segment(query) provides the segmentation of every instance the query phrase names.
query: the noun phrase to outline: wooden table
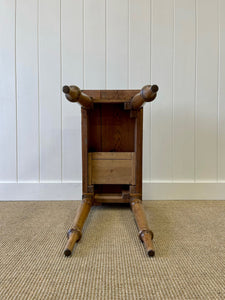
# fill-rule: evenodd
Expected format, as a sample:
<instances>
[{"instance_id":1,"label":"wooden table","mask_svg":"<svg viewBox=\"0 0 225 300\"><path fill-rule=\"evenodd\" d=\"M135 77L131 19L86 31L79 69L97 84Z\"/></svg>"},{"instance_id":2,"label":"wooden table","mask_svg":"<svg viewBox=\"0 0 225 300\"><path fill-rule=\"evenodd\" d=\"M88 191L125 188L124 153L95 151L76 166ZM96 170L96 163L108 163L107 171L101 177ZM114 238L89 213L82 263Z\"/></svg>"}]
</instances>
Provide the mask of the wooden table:
<instances>
[{"instance_id":1,"label":"wooden table","mask_svg":"<svg viewBox=\"0 0 225 300\"><path fill-rule=\"evenodd\" d=\"M143 124L143 104L154 100L157 94L158 86L154 85L146 85L140 90L85 90L81 91L77 86L64 86L63 91L67 99L72 102L77 102L81 105L82 127L82 202L75 217L73 226L68 232L68 241L64 252L65 256L71 255L75 243L79 241L82 235L82 229L85 221L92 206L104 203L130 203L138 227L140 240L144 243L147 252L149 256L154 256L155 253L152 241L153 237L153 233L148 226L142 203L142 146Z\"/></svg>"}]
</instances>

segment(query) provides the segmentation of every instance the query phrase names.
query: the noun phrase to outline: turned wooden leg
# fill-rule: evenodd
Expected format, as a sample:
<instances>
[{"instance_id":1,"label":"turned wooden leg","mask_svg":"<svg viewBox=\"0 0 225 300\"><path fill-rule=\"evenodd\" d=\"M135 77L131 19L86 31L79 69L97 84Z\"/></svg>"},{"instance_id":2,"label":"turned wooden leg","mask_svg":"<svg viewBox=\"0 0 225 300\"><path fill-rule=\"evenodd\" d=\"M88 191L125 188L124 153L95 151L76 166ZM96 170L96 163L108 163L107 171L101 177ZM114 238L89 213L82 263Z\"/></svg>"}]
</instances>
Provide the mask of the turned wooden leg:
<instances>
[{"instance_id":1,"label":"turned wooden leg","mask_svg":"<svg viewBox=\"0 0 225 300\"><path fill-rule=\"evenodd\" d=\"M70 256L72 252L74 246L77 241L79 241L82 235L82 229L86 219L90 211L93 201L92 197L90 196L88 197L84 197L81 204L80 205L77 213L73 223L73 227L67 232L68 241L65 248L64 253L65 256Z\"/></svg>"},{"instance_id":2,"label":"turned wooden leg","mask_svg":"<svg viewBox=\"0 0 225 300\"><path fill-rule=\"evenodd\" d=\"M149 256L154 256L155 254L155 252L152 240L153 238L153 233L148 227L148 226L144 210L142 205L142 201L139 199L137 199L133 198L130 203L132 210L134 214L135 218L139 231L139 236L140 240L144 243L146 249Z\"/></svg>"}]
</instances>

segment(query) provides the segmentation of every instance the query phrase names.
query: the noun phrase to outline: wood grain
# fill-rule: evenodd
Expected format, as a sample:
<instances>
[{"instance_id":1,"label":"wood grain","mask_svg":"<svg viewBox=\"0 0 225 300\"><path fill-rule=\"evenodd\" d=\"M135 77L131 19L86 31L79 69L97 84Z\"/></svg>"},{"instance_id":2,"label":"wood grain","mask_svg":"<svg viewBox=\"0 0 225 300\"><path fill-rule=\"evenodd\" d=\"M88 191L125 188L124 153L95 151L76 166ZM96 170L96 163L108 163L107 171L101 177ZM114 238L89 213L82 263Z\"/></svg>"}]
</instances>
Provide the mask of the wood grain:
<instances>
[{"instance_id":1,"label":"wood grain","mask_svg":"<svg viewBox=\"0 0 225 300\"><path fill-rule=\"evenodd\" d=\"M156 97L157 96L158 86L156 85L147 85L143 87L140 92L139 92L131 99L130 103L131 109L136 110L140 108L145 102L149 102L153 101Z\"/></svg>"},{"instance_id":2,"label":"wood grain","mask_svg":"<svg viewBox=\"0 0 225 300\"><path fill-rule=\"evenodd\" d=\"M143 206L141 201L138 199L133 198L131 201L131 207L135 217L136 223L138 227L139 231L139 237L143 242L145 246L147 253L150 256L154 256L155 254L155 252L152 240L153 238L153 234L151 230L149 229L147 220L145 214Z\"/></svg>"},{"instance_id":3,"label":"wood grain","mask_svg":"<svg viewBox=\"0 0 225 300\"><path fill-rule=\"evenodd\" d=\"M116 104L102 104L101 120L102 132L102 151L107 152L111 151L118 152L134 152L134 130L135 120L130 117L130 112L123 109L123 103L115 105Z\"/></svg>"},{"instance_id":4,"label":"wood grain","mask_svg":"<svg viewBox=\"0 0 225 300\"><path fill-rule=\"evenodd\" d=\"M80 240L80 239L82 235L82 229L88 215L90 211L92 204L93 200L91 194L89 198L87 198L83 199L81 204L80 205L77 212L73 223L73 227L69 230L68 235L68 241L65 248L64 253L65 256L70 256L74 247L75 243Z\"/></svg>"},{"instance_id":5,"label":"wood grain","mask_svg":"<svg viewBox=\"0 0 225 300\"><path fill-rule=\"evenodd\" d=\"M89 153L89 155L91 154L93 160L111 160L132 160L133 158L133 153L131 152L95 152L91 153Z\"/></svg>"},{"instance_id":6,"label":"wood grain","mask_svg":"<svg viewBox=\"0 0 225 300\"><path fill-rule=\"evenodd\" d=\"M65 97L66 97L68 101L73 102L77 102L83 107L87 109L92 109L93 107L93 102L91 98L89 96L82 92L81 91L79 87L73 85L69 86L65 85L64 87L63 85L63 92L65 93Z\"/></svg>"},{"instance_id":7,"label":"wood grain","mask_svg":"<svg viewBox=\"0 0 225 300\"><path fill-rule=\"evenodd\" d=\"M83 193L87 193L88 191L88 137L89 133L88 118L88 110L81 108L81 113L82 117L81 119L82 125L81 123L82 135L82 185Z\"/></svg>"},{"instance_id":8,"label":"wood grain","mask_svg":"<svg viewBox=\"0 0 225 300\"><path fill-rule=\"evenodd\" d=\"M89 148L89 152L97 152L101 151L106 152L134 152L134 130L135 120L130 117L129 111L125 111L123 108L123 103L115 104L106 104L102 103L100 104L94 103L94 111L90 111L90 123Z\"/></svg>"},{"instance_id":9,"label":"wood grain","mask_svg":"<svg viewBox=\"0 0 225 300\"><path fill-rule=\"evenodd\" d=\"M135 90L137 89L133 90L84 90L82 91L90 97L93 98L93 102L96 103L123 103L128 101L137 94L140 90Z\"/></svg>"},{"instance_id":10,"label":"wood grain","mask_svg":"<svg viewBox=\"0 0 225 300\"><path fill-rule=\"evenodd\" d=\"M89 117L88 121L89 123L89 127L90 133L88 137L88 151L91 152L98 151L102 151L102 126L101 128L102 121L102 117L101 119L102 113L101 104L95 104L94 106L94 110L91 110L89 113Z\"/></svg>"},{"instance_id":11,"label":"wood grain","mask_svg":"<svg viewBox=\"0 0 225 300\"><path fill-rule=\"evenodd\" d=\"M142 193L142 150L143 130L143 108L142 108L138 111L137 112L137 116L135 120L135 149L136 157L135 155L136 163L136 192L138 193Z\"/></svg>"},{"instance_id":12,"label":"wood grain","mask_svg":"<svg viewBox=\"0 0 225 300\"><path fill-rule=\"evenodd\" d=\"M125 199L123 198L121 193L110 193L106 194L103 193L99 194L95 194L94 199L95 202L93 203L129 203L129 199Z\"/></svg>"},{"instance_id":13,"label":"wood grain","mask_svg":"<svg viewBox=\"0 0 225 300\"><path fill-rule=\"evenodd\" d=\"M135 176L134 178L135 173L133 170L134 167L135 157L132 153L88 153L89 169L89 180L88 178L89 185L92 184L135 184Z\"/></svg>"}]
</instances>

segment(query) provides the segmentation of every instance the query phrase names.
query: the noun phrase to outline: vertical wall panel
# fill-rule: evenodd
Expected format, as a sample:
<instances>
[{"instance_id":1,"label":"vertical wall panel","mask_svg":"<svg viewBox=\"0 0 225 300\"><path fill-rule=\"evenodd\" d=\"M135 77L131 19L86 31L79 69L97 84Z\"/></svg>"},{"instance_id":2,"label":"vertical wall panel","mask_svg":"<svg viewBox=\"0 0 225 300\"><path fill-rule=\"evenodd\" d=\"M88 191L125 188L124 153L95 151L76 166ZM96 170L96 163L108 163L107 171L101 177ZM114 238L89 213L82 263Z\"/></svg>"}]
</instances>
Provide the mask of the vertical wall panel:
<instances>
[{"instance_id":1,"label":"vertical wall panel","mask_svg":"<svg viewBox=\"0 0 225 300\"><path fill-rule=\"evenodd\" d=\"M150 1L146 0L138 1L134 0L130 0L129 3L129 70L129 87L133 89L141 89L145 85L150 83ZM144 124L143 129L143 172L143 176L144 180L150 179L150 168L149 164L150 146L150 104L147 104L144 109L144 116L143 120Z\"/></svg>"},{"instance_id":2,"label":"vertical wall panel","mask_svg":"<svg viewBox=\"0 0 225 300\"><path fill-rule=\"evenodd\" d=\"M105 88L105 0L84 0L84 55L84 87L90 89L96 89Z\"/></svg>"},{"instance_id":3,"label":"vertical wall panel","mask_svg":"<svg viewBox=\"0 0 225 300\"><path fill-rule=\"evenodd\" d=\"M172 0L154 0L152 3L152 54L151 58L152 66L152 77L151 81L159 85L159 91L157 100L157 103L152 103L152 125L151 148L151 176L152 180L159 180L163 181L172 179L172 121L173 89L173 18L174 14L173 9L174 9Z\"/></svg>"},{"instance_id":4,"label":"vertical wall panel","mask_svg":"<svg viewBox=\"0 0 225 300\"><path fill-rule=\"evenodd\" d=\"M40 112L40 177L41 181L61 181L61 92L60 69L60 1L48 0L50 1L39 0L39 44L40 42L39 51L39 64Z\"/></svg>"},{"instance_id":5,"label":"vertical wall panel","mask_svg":"<svg viewBox=\"0 0 225 300\"><path fill-rule=\"evenodd\" d=\"M174 56L174 80L173 84L174 92L174 101L173 105L174 109L173 140L174 145L173 146L174 151L173 156L173 176L174 180L181 180L194 181L194 153L194 140L195 132L194 134L195 108L195 0L175 0L175 14L174 43L175 47Z\"/></svg>"},{"instance_id":6,"label":"vertical wall panel","mask_svg":"<svg viewBox=\"0 0 225 300\"><path fill-rule=\"evenodd\" d=\"M129 84L130 88L134 89L138 89L145 85L149 83L150 79L150 1L146 0L137 1L135 0L129 0L129 25L130 23L129 32Z\"/></svg>"},{"instance_id":7,"label":"vertical wall panel","mask_svg":"<svg viewBox=\"0 0 225 300\"><path fill-rule=\"evenodd\" d=\"M128 65L129 56L128 37L128 4L128 0L115 0L113 1L107 1L106 14L106 22L107 38L106 45L107 43L106 60L106 85L108 89L124 89L129 88L128 76L129 72Z\"/></svg>"},{"instance_id":8,"label":"vertical wall panel","mask_svg":"<svg viewBox=\"0 0 225 300\"><path fill-rule=\"evenodd\" d=\"M24 0L17 0L17 22L16 26L17 30L16 40L17 82L17 94L18 122L17 126L18 130L18 181L39 181L39 143L38 120L38 82L37 37L37 0L28 1Z\"/></svg>"},{"instance_id":9,"label":"vertical wall panel","mask_svg":"<svg viewBox=\"0 0 225 300\"><path fill-rule=\"evenodd\" d=\"M17 138L16 119L16 101L15 78L15 6L15 0L4 0L0 2L0 181L17 181L17 164L16 160L17 154L17 147L16 142Z\"/></svg>"},{"instance_id":10,"label":"vertical wall panel","mask_svg":"<svg viewBox=\"0 0 225 300\"><path fill-rule=\"evenodd\" d=\"M218 117L219 133L218 138L219 136L218 144L219 148L218 169L219 167L218 178L220 180L225 180L225 83L225 28L225 1L221 0L219 0L219 4L218 8L219 14L219 43L220 47L219 52L219 65L218 92L219 92L218 99L219 101L218 106L219 112Z\"/></svg>"},{"instance_id":11,"label":"vertical wall panel","mask_svg":"<svg viewBox=\"0 0 225 300\"><path fill-rule=\"evenodd\" d=\"M218 157L217 152L217 109L218 103L217 99L218 93L217 81L218 77L218 1L202 0L197 1L197 36L198 40L197 45L197 83L196 81L197 89L197 102L196 107L197 111L196 128L196 180L217 180L217 161Z\"/></svg>"},{"instance_id":12,"label":"vertical wall panel","mask_svg":"<svg viewBox=\"0 0 225 300\"><path fill-rule=\"evenodd\" d=\"M61 22L62 28L61 32L62 36L62 85L76 85L83 89L83 9L82 0L77 1L69 0L62 0ZM63 181L81 180L81 127L80 106L76 103L72 103L66 100L63 93L62 100L62 167L62 175Z\"/></svg>"}]
</instances>

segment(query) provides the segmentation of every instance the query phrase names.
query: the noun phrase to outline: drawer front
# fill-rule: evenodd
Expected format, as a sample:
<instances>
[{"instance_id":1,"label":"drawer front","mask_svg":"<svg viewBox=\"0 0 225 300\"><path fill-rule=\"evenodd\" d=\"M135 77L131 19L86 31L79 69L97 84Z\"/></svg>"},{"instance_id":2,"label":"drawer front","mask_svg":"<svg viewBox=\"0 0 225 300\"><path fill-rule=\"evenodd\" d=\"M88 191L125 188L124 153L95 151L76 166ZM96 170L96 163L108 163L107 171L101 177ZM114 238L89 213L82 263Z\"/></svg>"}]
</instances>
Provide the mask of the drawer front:
<instances>
[{"instance_id":1,"label":"drawer front","mask_svg":"<svg viewBox=\"0 0 225 300\"><path fill-rule=\"evenodd\" d=\"M89 158L88 160L89 166L89 185L94 184L135 184L135 152L112 152L114 153L106 152L94 152L88 154Z\"/></svg>"}]
</instances>

